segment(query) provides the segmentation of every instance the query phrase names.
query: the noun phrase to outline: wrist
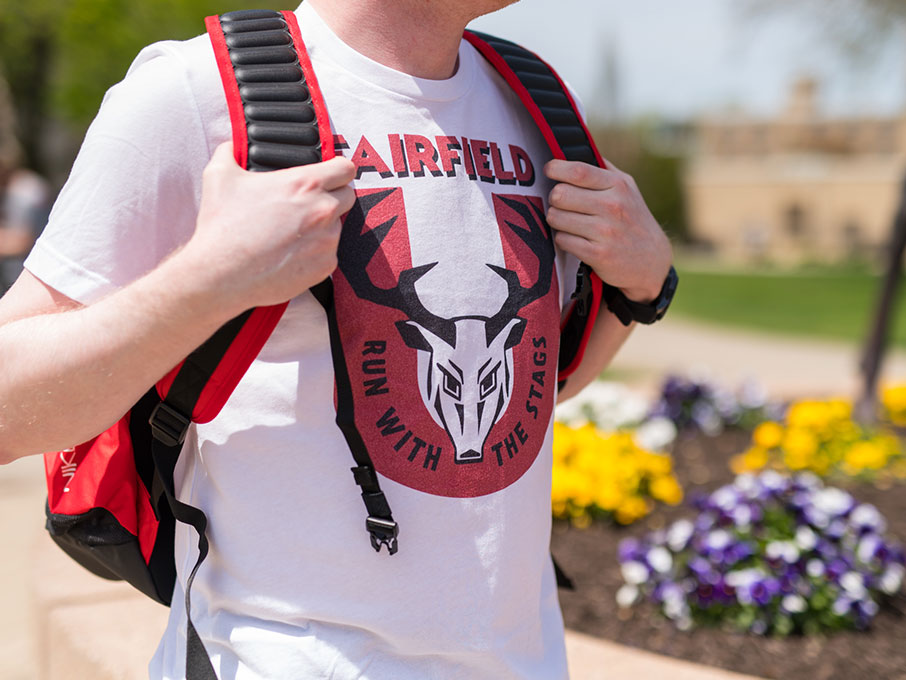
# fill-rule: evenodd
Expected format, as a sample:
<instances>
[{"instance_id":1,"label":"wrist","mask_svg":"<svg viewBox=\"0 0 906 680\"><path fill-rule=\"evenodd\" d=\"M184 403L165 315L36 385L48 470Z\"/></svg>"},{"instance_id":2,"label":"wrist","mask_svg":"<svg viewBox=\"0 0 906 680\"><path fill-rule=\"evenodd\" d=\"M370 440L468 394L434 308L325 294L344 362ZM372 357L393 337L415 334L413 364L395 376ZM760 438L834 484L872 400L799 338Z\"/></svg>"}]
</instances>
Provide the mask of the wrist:
<instances>
[{"instance_id":1,"label":"wrist","mask_svg":"<svg viewBox=\"0 0 906 680\"><path fill-rule=\"evenodd\" d=\"M664 266L650 270L654 273L645 284L640 286L634 286L620 287L619 289L626 297L630 301L642 304L649 304L655 301L660 295L665 282L672 266L668 261Z\"/></svg>"}]
</instances>

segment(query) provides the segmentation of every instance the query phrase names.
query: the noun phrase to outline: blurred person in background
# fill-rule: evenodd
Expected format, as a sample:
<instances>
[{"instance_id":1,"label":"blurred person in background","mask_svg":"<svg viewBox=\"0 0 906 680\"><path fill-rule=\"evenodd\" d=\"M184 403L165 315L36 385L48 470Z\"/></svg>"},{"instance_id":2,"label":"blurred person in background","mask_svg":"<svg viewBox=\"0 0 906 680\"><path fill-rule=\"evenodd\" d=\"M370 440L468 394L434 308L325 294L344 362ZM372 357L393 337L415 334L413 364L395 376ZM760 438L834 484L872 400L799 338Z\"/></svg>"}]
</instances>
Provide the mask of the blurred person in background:
<instances>
[{"instance_id":1,"label":"blurred person in background","mask_svg":"<svg viewBox=\"0 0 906 680\"><path fill-rule=\"evenodd\" d=\"M21 151L14 135L14 115L5 82L0 76L0 296L7 290L22 272L24 260L46 223L49 211L50 193L47 182L37 174L20 166Z\"/></svg>"}]
</instances>

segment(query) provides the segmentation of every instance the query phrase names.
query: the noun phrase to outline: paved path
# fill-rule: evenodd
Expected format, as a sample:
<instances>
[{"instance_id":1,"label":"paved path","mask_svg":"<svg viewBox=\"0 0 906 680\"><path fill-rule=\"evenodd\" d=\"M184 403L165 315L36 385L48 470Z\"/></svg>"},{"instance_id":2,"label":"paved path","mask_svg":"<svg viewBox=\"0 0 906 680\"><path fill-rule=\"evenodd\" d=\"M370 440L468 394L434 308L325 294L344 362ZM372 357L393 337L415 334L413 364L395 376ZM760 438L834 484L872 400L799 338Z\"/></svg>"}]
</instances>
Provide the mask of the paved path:
<instances>
[{"instance_id":1,"label":"paved path","mask_svg":"<svg viewBox=\"0 0 906 680\"><path fill-rule=\"evenodd\" d=\"M758 379L773 398L797 396L841 396L856 397L859 392L859 348L853 344L785 337L781 335L749 332L712 325L704 325L669 316L656 325L638 327L612 364L614 379L648 389L656 389L664 375L671 372L683 374L700 373L717 380L732 390L748 378ZM882 378L906 380L906 354L901 350L889 353L882 367Z\"/></svg>"},{"instance_id":2,"label":"paved path","mask_svg":"<svg viewBox=\"0 0 906 680\"><path fill-rule=\"evenodd\" d=\"M850 346L833 343L806 341L702 326L671 318L655 326L638 328L613 365L613 375L639 387L655 390L665 372L705 371L731 388L747 377L759 378L772 397L811 394L832 394L855 395L857 386L857 351ZM0 539L4 544L0 566L0 597L4 616L0 617L0 678L7 680L39 680L38 647L35 636L35 614L30 605L30 585L36 565L29 561L36 555L32 547L43 531L43 467L40 458L29 458L0 468ZM641 678L672 678L676 680L728 680L742 677L681 662L570 633L568 645L574 680ZM906 378L906 355L897 352L886 364L885 376Z\"/></svg>"}]
</instances>

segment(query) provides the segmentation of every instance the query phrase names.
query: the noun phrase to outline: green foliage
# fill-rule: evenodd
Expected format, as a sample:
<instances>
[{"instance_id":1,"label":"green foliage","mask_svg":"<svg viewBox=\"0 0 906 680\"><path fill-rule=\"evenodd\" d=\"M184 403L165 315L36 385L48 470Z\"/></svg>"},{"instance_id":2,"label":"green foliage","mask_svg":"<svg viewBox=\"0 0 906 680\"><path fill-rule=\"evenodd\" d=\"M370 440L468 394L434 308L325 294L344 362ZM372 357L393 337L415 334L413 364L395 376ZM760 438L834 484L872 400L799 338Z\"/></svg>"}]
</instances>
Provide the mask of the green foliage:
<instances>
[{"instance_id":1,"label":"green foliage","mask_svg":"<svg viewBox=\"0 0 906 680\"><path fill-rule=\"evenodd\" d=\"M130 63L145 44L164 39L184 39L203 32L203 16L247 8L259 8L272 4L255 0L33 0L0 0L0 69L7 77L19 117L22 142L32 163L38 160L40 141L49 119L55 116L81 129L92 118L106 89L123 77Z\"/></svg>"},{"instance_id":2,"label":"green foliage","mask_svg":"<svg viewBox=\"0 0 906 680\"><path fill-rule=\"evenodd\" d=\"M683 159L677 156L655 153L643 148L633 167L627 170L633 176L653 215L671 238L685 239L688 235L685 200L681 182Z\"/></svg>"},{"instance_id":3,"label":"green foliage","mask_svg":"<svg viewBox=\"0 0 906 680\"><path fill-rule=\"evenodd\" d=\"M796 272L772 272L766 273L689 271L680 267L680 287L671 309L671 314L753 329L859 342L865 339L880 290L880 277L867 271L854 268L828 269L808 269ZM892 328L892 343L906 347L906 307L901 303L894 313Z\"/></svg>"}]
</instances>

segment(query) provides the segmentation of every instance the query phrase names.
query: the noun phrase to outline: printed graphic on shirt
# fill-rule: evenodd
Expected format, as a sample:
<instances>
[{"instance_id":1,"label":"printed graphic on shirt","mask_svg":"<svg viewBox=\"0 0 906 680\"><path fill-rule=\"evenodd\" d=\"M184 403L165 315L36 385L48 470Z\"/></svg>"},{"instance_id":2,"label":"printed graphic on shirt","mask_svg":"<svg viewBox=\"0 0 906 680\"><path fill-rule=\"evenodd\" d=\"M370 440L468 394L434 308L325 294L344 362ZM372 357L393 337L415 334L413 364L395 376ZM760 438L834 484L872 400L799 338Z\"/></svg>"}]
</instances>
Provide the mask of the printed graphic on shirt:
<instances>
[{"instance_id":1,"label":"printed graphic on shirt","mask_svg":"<svg viewBox=\"0 0 906 680\"><path fill-rule=\"evenodd\" d=\"M378 471L401 484L438 496L472 497L493 493L515 482L532 466L543 443L553 407L559 337L559 295L551 235L540 197L492 194L497 229L488 225L489 252L503 252L503 264L480 262L413 262L403 188L357 190L358 202L345 218L339 250L339 268L334 277L340 332L353 389L356 423ZM455 314L441 313L429 302L445 291L455 298Z\"/></svg>"}]
</instances>

